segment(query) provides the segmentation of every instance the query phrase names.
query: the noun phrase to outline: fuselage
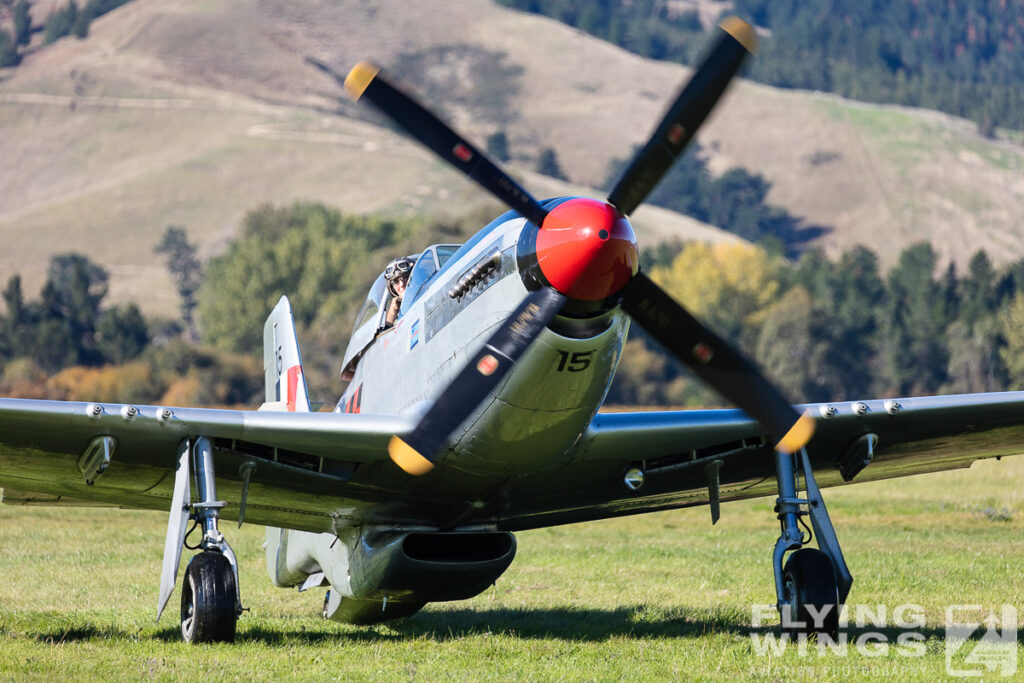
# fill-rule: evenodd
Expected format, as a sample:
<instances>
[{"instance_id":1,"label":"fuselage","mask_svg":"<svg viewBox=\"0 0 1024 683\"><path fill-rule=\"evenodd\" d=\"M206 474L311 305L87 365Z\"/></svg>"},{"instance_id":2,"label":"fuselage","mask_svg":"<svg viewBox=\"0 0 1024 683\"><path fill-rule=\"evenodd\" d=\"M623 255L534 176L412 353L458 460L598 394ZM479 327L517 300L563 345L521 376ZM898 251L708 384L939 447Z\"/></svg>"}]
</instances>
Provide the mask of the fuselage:
<instances>
[{"instance_id":1,"label":"fuselage","mask_svg":"<svg viewBox=\"0 0 1024 683\"><path fill-rule=\"evenodd\" d=\"M345 357L351 380L337 407L337 411L420 416L438 397L489 336L529 292L520 271L529 260L523 257L533 226L511 211L492 222L456 251L428 279L418 281L415 268L399 317L393 326L378 332L381 320L368 313L362 331L358 323ZM501 383L449 439L445 462L450 466L484 476L513 475L563 463L605 398L628 331L628 317L616 306L592 302L580 311L565 310L547 327ZM386 292L378 306L387 307ZM428 249L421 257L435 258Z\"/></svg>"}]
</instances>

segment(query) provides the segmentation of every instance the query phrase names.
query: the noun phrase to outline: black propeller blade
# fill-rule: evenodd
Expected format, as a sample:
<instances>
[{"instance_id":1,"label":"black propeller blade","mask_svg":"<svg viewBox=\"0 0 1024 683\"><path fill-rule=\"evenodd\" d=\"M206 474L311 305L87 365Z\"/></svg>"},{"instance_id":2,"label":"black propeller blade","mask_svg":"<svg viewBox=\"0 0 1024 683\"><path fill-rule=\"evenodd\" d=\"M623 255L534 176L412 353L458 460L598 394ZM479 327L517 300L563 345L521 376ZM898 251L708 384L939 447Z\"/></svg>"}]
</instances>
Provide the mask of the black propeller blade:
<instances>
[{"instance_id":1,"label":"black propeller blade","mask_svg":"<svg viewBox=\"0 0 1024 683\"><path fill-rule=\"evenodd\" d=\"M415 475L423 474L433 469L433 459L448 437L477 407L500 381L532 342L551 321L565 303L567 297L552 289L545 287L529 294L502 324L438 399L420 421L412 433L404 440L396 436L392 437L388 447L390 458L405 471Z\"/></svg>"},{"instance_id":2,"label":"black propeller blade","mask_svg":"<svg viewBox=\"0 0 1024 683\"><path fill-rule=\"evenodd\" d=\"M651 280L638 272L621 291L623 309L703 380L781 437L776 449L794 453L810 439L815 425L810 415L799 415L754 365L700 323ZM436 455L454 431L480 405L569 299L566 295L547 285L529 294L460 373L406 438L392 437L388 454L402 469L411 474L423 474L433 469ZM645 147L637 154L610 194L608 202L623 214L629 214L644 200L682 152L755 45L754 29L740 19L730 18L722 22L723 35L670 108ZM344 80L344 86L355 100L364 96L415 138L543 230L547 211L517 182L426 109L389 83L374 64L359 63ZM340 82L341 78L325 65L308 60Z\"/></svg>"},{"instance_id":3,"label":"black propeller blade","mask_svg":"<svg viewBox=\"0 0 1024 683\"><path fill-rule=\"evenodd\" d=\"M720 97L748 54L753 52L756 46L755 33L748 23L731 16L719 24L723 31L718 42L673 103L648 142L635 156L609 195L608 201L626 215L631 214L654 188L683 151Z\"/></svg>"},{"instance_id":4,"label":"black propeller blade","mask_svg":"<svg viewBox=\"0 0 1024 683\"><path fill-rule=\"evenodd\" d=\"M379 67L367 62L361 62L355 66L344 80L344 87L355 100L365 97L407 132L450 164L486 189L497 198L535 224L540 225L547 213L536 200L510 176L467 141L413 99L389 83L382 74ZM313 60L309 61L339 81L338 76L329 67Z\"/></svg>"},{"instance_id":5,"label":"black propeller blade","mask_svg":"<svg viewBox=\"0 0 1024 683\"><path fill-rule=\"evenodd\" d=\"M622 304L627 313L710 386L781 437L776 448L793 453L809 440L814 430L813 418L799 415L753 364L698 321L657 285L642 273L637 273L622 291ZM756 40L752 26L735 17L729 17L720 26L723 31L717 43L666 113L648 143L638 152L609 195L608 202L625 214L629 214L645 199L680 155L719 99L747 56L755 50Z\"/></svg>"},{"instance_id":6,"label":"black propeller blade","mask_svg":"<svg viewBox=\"0 0 1024 683\"><path fill-rule=\"evenodd\" d=\"M775 448L791 454L803 447L814 432L814 420L808 415L801 416L752 363L694 318L660 287L640 272L622 290L622 306L628 314L707 384L781 437Z\"/></svg>"}]
</instances>

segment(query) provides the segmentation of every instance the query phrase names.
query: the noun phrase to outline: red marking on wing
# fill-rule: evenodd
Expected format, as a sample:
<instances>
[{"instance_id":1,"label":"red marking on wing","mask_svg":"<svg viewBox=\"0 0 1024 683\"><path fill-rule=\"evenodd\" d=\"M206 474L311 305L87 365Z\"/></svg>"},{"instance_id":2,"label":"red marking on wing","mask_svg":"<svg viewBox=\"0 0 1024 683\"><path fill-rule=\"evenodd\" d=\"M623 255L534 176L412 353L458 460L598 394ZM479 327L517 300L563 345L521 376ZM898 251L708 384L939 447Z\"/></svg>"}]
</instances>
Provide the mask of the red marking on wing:
<instances>
[{"instance_id":1,"label":"red marking on wing","mask_svg":"<svg viewBox=\"0 0 1024 683\"><path fill-rule=\"evenodd\" d=\"M692 353L696 360L703 364L707 364L714 356L714 351L706 342L698 342L693 348Z\"/></svg>"},{"instance_id":2,"label":"red marking on wing","mask_svg":"<svg viewBox=\"0 0 1024 683\"><path fill-rule=\"evenodd\" d=\"M296 399L299 375L301 375L301 365L296 365L289 368L287 372L287 410L294 413L296 409Z\"/></svg>"},{"instance_id":3,"label":"red marking on wing","mask_svg":"<svg viewBox=\"0 0 1024 683\"><path fill-rule=\"evenodd\" d=\"M464 163L469 162L473 155L472 151L462 143L457 143L452 151L456 158Z\"/></svg>"},{"instance_id":4,"label":"red marking on wing","mask_svg":"<svg viewBox=\"0 0 1024 683\"><path fill-rule=\"evenodd\" d=\"M497 359L492 355L488 354L479 360L476 367L479 373L485 376L491 375L497 369L499 364Z\"/></svg>"},{"instance_id":5,"label":"red marking on wing","mask_svg":"<svg viewBox=\"0 0 1024 683\"><path fill-rule=\"evenodd\" d=\"M668 140L673 144L679 144L685 135L685 129L682 125L678 124L673 125L668 134Z\"/></svg>"}]
</instances>

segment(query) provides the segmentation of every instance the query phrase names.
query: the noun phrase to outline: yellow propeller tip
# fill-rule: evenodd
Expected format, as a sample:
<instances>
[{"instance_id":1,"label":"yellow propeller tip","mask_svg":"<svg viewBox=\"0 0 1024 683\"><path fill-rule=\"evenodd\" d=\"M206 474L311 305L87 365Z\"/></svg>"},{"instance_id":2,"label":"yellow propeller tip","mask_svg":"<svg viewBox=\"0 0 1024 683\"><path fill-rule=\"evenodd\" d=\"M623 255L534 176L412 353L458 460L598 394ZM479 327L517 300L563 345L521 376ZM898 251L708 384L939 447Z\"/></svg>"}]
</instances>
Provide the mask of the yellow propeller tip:
<instances>
[{"instance_id":1,"label":"yellow propeller tip","mask_svg":"<svg viewBox=\"0 0 1024 683\"><path fill-rule=\"evenodd\" d=\"M757 41L756 34L752 26L738 17L731 16L724 19L719 25L724 31L730 35L746 49L749 53L754 54L757 48Z\"/></svg>"},{"instance_id":2,"label":"yellow propeller tip","mask_svg":"<svg viewBox=\"0 0 1024 683\"><path fill-rule=\"evenodd\" d=\"M815 421L809 412L805 412L782 438L775 447L778 451L785 453L794 453L804 447L814 434L815 428Z\"/></svg>"},{"instance_id":3,"label":"yellow propeller tip","mask_svg":"<svg viewBox=\"0 0 1024 683\"><path fill-rule=\"evenodd\" d=\"M402 470L411 475L418 476L425 474L432 470L434 467L433 463L423 456L397 436L393 436L388 445L388 452L390 457Z\"/></svg>"},{"instance_id":4,"label":"yellow propeller tip","mask_svg":"<svg viewBox=\"0 0 1024 683\"><path fill-rule=\"evenodd\" d=\"M380 70L380 67L369 62L360 62L350 71L345 80L344 85L350 96L355 100L359 99Z\"/></svg>"}]
</instances>

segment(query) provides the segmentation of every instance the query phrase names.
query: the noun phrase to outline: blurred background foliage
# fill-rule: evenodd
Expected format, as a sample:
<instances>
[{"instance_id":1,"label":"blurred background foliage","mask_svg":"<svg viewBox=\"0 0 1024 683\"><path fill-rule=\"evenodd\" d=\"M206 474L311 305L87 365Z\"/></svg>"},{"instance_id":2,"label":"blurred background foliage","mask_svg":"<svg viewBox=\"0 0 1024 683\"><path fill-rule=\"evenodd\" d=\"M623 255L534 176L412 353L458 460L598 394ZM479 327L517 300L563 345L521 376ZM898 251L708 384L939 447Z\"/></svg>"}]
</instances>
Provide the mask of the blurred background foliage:
<instances>
[{"instance_id":1,"label":"blurred background foliage","mask_svg":"<svg viewBox=\"0 0 1024 683\"><path fill-rule=\"evenodd\" d=\"M169 226L157 251L163 255L183 298L180 319L145 319L134 304L106 306L108 273L81 254L53 256L46 282L37 298L27 298L16 275L2 289L6 312L0 319L0 393L13 396L198 405L258 405L262 399L262 325L281 294L290 297L313 399L330 403L344 388L337 374L354 317L372 280L393 256L415 253L430 243L462 241L485 221L481 215L462 224L344 215L337 209L309 201L286 206L260 205L245 215L239 235L221 256L201 265L183 227ZM874 251L861 246L831 258L818 249L789 258L769 239L764 246L745 244L663 243L642 253L643 268L700 319L753 357L795 402L1024 388L1024 260L997 271L984 251L975 254L966 273L940 266L932 246L922 243L905 249L889 273L881 272ZM628 405L703 406L722 404L635 327L624 350L608 401Z\"/></svg>"}]
</instances>

